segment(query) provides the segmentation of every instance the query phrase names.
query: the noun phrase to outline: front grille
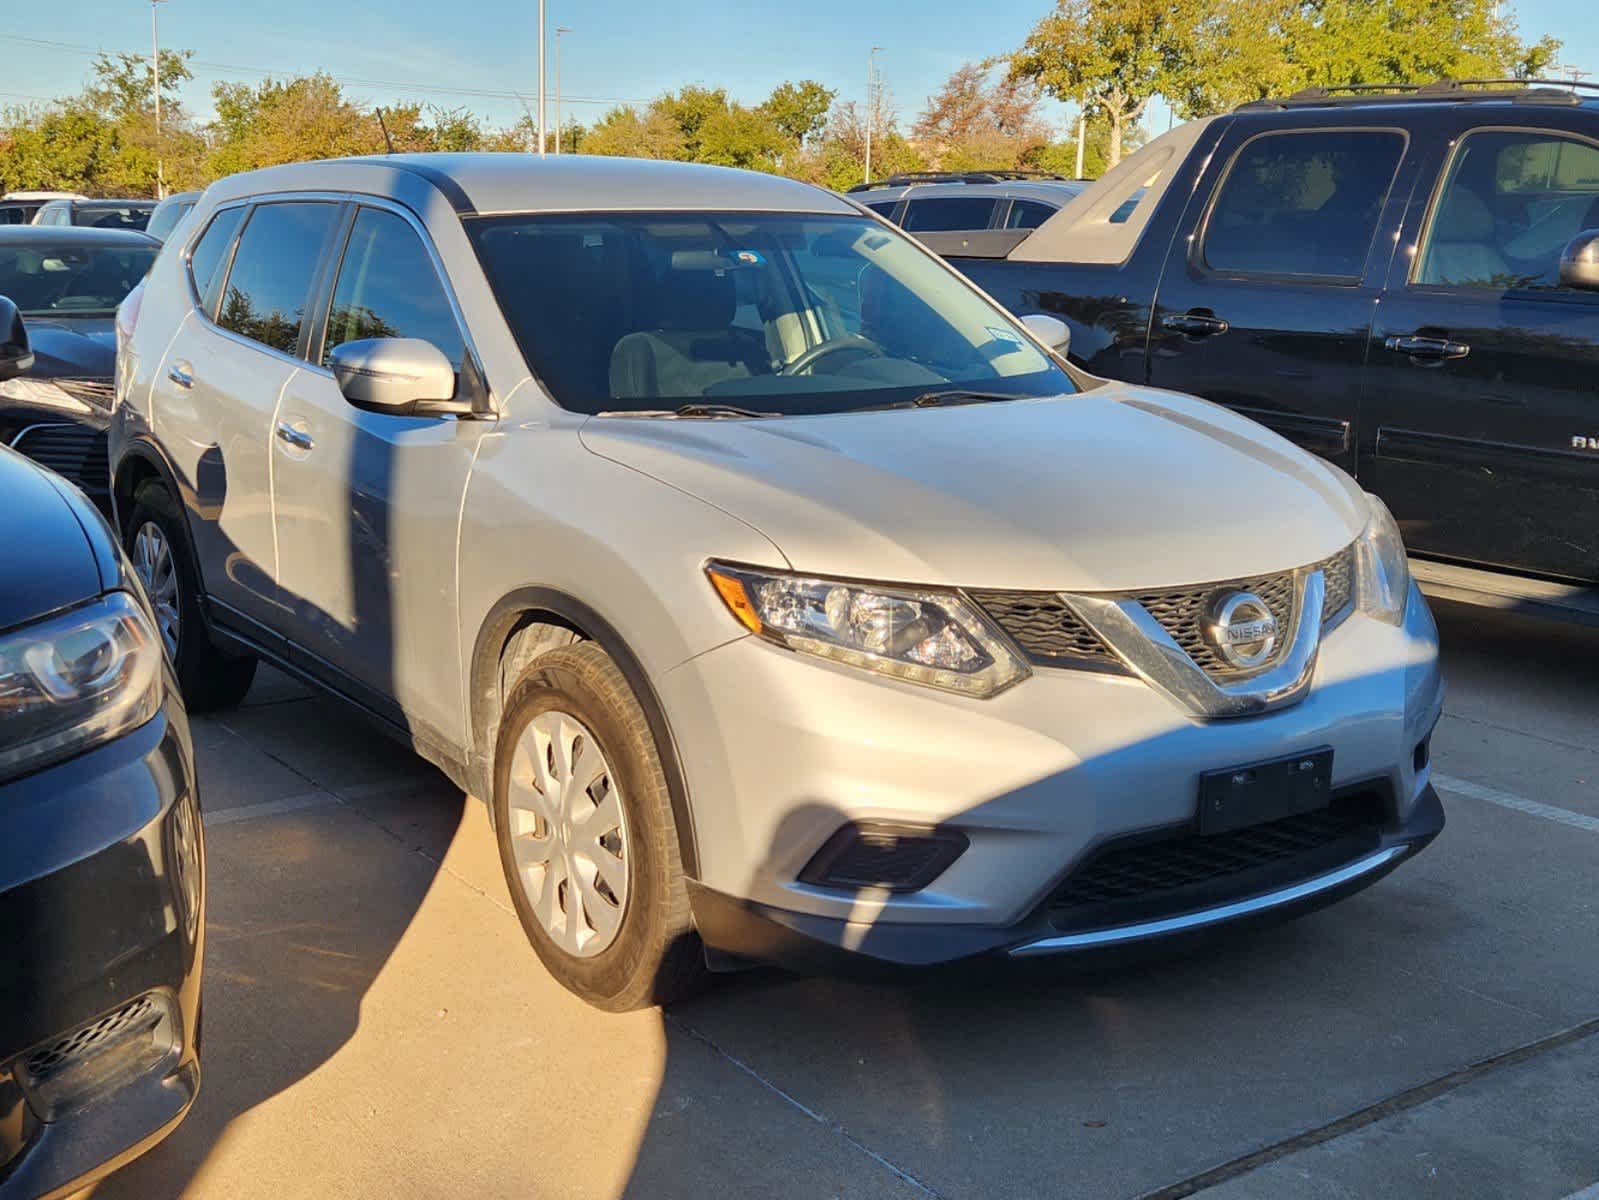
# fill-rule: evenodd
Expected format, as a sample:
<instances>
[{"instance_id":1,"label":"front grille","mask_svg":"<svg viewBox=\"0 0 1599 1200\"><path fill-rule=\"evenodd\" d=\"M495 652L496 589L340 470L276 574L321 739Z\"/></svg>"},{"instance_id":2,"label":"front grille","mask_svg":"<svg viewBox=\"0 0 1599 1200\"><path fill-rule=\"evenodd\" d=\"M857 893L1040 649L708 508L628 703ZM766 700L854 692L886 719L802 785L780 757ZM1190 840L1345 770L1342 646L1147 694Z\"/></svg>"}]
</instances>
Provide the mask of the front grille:
<instances>
[{"instance_id":1,"label":"front grille","mask_svg":"<svg viewBox=\"0 0 1599 1200\"><path fill-rule=\"evenodd\" d=\"M112 381L101 379L64 379L58 378L53 380L56 386L74 398L85 402L99 408L109 410L113 405L115 393Z\"/></svg>"},{"instance_id":2,"label":"front grille","mask_svg":"<svg viewBox=\"0 0 1599 1200\"><path fill-rule=\"evenodd\" d=\"M107 439L104 433L89 426L73 423L28 426L15 437L11 447L91 493L105 493L109 487L109 471Z\"/></svg>"},{"instance_id":3,"label":"front grille","mask_svg":"<svg viewBox=\"0 0 1599 1200\"><path fill-rule=\"evenodd\" d=\"M1375 793L1340 798L1330 807L1207 838L1187 829L1164 838L1109 845L1096 853L1066 879L1046 904L1051 920L1059 926L1174 913L1201 903L1227 902L1269 887L1282 886L1327 871L1368 852L1375 845L1382 818L1382 802Z\"/></svg>"},{"instance_id":4,"label":"front grille","mask_svg":"<svg viewBox=\"0 0 1599 1200\"><path fill-rule=\"evenodd\" d=\"M1120 663L1113 652L1085 625L1079 620L1056 593L983 591L973 591L968 593L1035 662L1045 665L1086 661L1111 665Z\"/></svg>"},{"instance_id":5,"label":"front grille","mask_svg":"<svg viewBox=\"0 0 1599 1200\"><path fill-rule=\"evenodd\" d=\"M161 1014L153 998L146 994L66 1036L33 1051L22 1062L25 1075L33 1085L44 1084L61 1071L75 1063L92 1056L102 1046L143 1025L153 1024Z\"/></svg>"},{"instance_id":6,"label":"front grille","mask_svg":"<svg viewBox=\"0 0 1599 1200\"><path fill-rule=\"evenodd\" d=\"M1288 653L1297 612L1298 595L1297 572L1287 571L1249 579L1141 594L1134 597L1203 671L1217 680L1227 680L1268 669ZM1033 661L1041 665L1096 664L1117 667L1120 659L1073 613L1057 592L969 591L970 597L993 618ZM1245 590L1260 596L1277 620L1280 634L1272 660L1246 673L1227 666L1203 635L1208 601L1222 590ZM1335 625L1347 615L1353 600L1354 551L1352 546L1310 568L1323 571L1325 584L1324 629Z\"/></svg>"}]
</instances>

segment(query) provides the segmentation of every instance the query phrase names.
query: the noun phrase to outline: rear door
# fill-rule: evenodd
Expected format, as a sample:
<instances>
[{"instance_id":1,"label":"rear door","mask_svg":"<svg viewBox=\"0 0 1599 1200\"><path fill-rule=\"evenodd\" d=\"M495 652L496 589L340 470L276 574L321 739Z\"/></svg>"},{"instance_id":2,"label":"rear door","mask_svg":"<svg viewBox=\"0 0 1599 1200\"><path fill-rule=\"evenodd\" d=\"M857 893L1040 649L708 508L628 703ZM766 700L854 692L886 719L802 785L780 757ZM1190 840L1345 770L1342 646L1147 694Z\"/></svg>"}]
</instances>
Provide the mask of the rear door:
<instances>
[{"instance_id":1,"label":"rear door","mask_svg":"<svg viewBox=\"0 0 1599 1200\"><path fill-rule=\"evenodd\" d=\"M1587 109L1540 105L1486 112L1461 105L1448 145L1439 147L1428 168L1433 187L1417 192L1372 333L1363 424L1361 478L1393 508L1413 552L1491 569L1599 582L1599 293L1562 288L1557 277L1560 251L1578 232L1599 227L1599 123Z\"/></svg>"},{"instance_id":2,"label":"rear door","mask_svg":"<svg viewBox=\"0 0 1599 1200\"><path fill-rule=\"evenodd\" d=\"M1262 422L1305 448L1353 471L1362 368L1374 312L1413 173L1409 134L1391 124L1345 111L1301 115L1309 123L1278 129L1268 118L1241 116L1230 126L1198 185L1159 282L1149 336L1148 379L1154 385L1204 396Z\"/></svg>"},{"instance_id":3,"label":"rear door","mask_svg":"<svg viewBox=\"0 0 1599 1200\"><path fill-rule=\"evenodd\" d=\"M204 588L221 618L256 634L256 625L279 626L269 450L275 412L283 388L297 371L312 281L340 212L338 204L324 201L277 201L219 211L192 251L189 264L197 292L197 309L184 321L167 352L153 388L153 424L180 480Z\"/></svg>"},{"instance_id":4,"label":"rear door","mask_svg":"<svg viewBox=\"0 0 1599 1200\"><path fill-rule=\"evenodd\" d=\"M480 387L457 312L420 226L398 209L362 204L334 252L307 363L287 384L271 439L280 581L292 653L306 670L433 743L459 743L461 703L456 610L456 540L461 502L478 440L492 424L438 416L405 417L356 409L345 400L326 362L334 346L361 338L416 337L436 345L458 368L458 389Z\"/></svg>"}]
</instances>

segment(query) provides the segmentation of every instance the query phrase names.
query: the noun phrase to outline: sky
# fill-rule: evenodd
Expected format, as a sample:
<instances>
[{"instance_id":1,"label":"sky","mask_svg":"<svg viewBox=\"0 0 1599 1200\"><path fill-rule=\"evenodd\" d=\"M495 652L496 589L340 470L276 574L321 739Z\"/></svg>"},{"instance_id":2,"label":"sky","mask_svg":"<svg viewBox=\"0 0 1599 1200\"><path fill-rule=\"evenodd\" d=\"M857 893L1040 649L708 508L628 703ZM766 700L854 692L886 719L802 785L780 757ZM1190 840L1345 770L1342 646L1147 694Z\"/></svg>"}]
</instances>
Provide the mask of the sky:
<instances>
[{"instance_id":1,"label":"sky","mask_svg":"<svg viewBox=\"0 0 1599 1200\"><path fill-rule=\"evenodd\" d=\"M550 59L549 108L553 122L555 26L573 30L562 38L561 71L567 114L588 123L616 102L642 102L688 82L726 87L736 99L756 103L781 81L813 77L848 99L864 100L869 49L881 45L880 72L907 127L942 81L963 63L1016 48L1051 0L813 0L803 4L756 0L545 0ZM338 5L322 0L162 0L158 10L162 46L194 50L195 79L185 88L184 103L201 118L211 115L210 88L216 81L247 82L324 70L345 83L350 94L379 104L408 98L449 108L467 107L494 125L510 125L524 110L516 91L532 103L537 77L537 0L345 0ZM3 0L20 18L0 22L0 43L8 67L0 77L0 107L75 93L83 85L95 50L149 53L151 6L146 0ZM1527 41L1548 33L1564 41L1563 63L1599 74L1599 23L1593 22L1593 0L1520 0L1512 5ZM1145 120L1155 133L1165 129L1169 115L1161 108ZM1053 105L1049 116L1060 124L1069 114Z\"/></svg>"}]
</instances>

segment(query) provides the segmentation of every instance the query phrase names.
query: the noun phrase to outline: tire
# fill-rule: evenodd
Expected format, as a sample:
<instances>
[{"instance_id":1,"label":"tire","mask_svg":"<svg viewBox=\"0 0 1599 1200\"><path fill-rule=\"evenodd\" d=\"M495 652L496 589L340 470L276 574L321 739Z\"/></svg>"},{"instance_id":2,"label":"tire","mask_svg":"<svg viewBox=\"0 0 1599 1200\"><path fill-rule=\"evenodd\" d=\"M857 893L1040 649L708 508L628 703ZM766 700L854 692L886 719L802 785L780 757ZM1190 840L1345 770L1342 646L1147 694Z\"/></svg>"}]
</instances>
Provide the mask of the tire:
<instances>
[{"instance_id":1,"label":"tire","mask_svg":"<svg viewBox=\"0 0 1599 1200\"><path fill-rule=\"evenodd\" d=\"M701 946L693 929L671 803L660 758L644 712L615 662L594 642L583 642L549 652L530 665L511 691L497 738L492 802L499 853L514 906L527 937L547 969L562 985L599 1009L619 1012L673 1002L702 986L706 974ZM576 786L594 768L593 751L604 770L586 789ZM546 746L542 773L532 760L540 745ZM574 868L588 883L565 878ZM562 770L574 786L561 788ZM559 813L577 813L567 822Z\"/></svg>"},{"instance_id":2,"label":"tire","mask_svg":"<svg viewBox=\"0 0 1599 1200\"><path fill-rule=\"evenodd\" d=\"M162 635L168 646L187 709L196 713L237 707L249 690L257 668L256 657L228 654L213 644L201 613L198 574L191 555L181 512L166 486L150 480L137 489L124 534L124 546L162 619ZM145 577L151 569L149 547L158 541L151 537L140 543L147 526L155 526L170 555L170 572L162 572L153 580ZM174 590L165 608L155 594L169 576ZM168 617L176 612L176 632L167 629Z\"/></svg>"}]
</instances>

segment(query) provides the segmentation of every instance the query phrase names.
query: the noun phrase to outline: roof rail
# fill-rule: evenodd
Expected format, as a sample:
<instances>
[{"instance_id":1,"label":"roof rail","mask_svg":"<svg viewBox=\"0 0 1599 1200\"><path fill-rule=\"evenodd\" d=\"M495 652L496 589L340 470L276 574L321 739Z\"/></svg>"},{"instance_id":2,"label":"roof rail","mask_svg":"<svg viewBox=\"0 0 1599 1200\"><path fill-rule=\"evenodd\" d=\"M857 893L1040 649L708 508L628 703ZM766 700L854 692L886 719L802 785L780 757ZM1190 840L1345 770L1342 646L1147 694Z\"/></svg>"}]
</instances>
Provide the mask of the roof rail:
<instances>
[{"instance_id":1,"label":"roof rail","mask_svg":"<svg viewBox=\"0 0 1599 1200\"><path fill-rule=\"evenodd\" d=\"M996 169L988 170L956 172L923 171L899 173L851 187L848 191L852 193L864 192L880 188L939 183L989 184L1010 181L1070 181L1068 177L1046 171L1018 169Z\"/></svg>"},{"instance_id":2,"label":"roof rail","mask_svg":"<svg viewBox=\"0 0 1599 1200\"><path fill-rule=\"evenodd\" d=\"M1240 105L1233 111L1241 111L1309 106L1342 106L1417 101L1496 102L1511 100L1541 103L1574 105L1599 96L1599 84L1559 79L1442 79L1423 84L1403 83L1355 84L1311 87L1303 89L1283 98L1269 98Z\"/></svg>"}]
</instances>

